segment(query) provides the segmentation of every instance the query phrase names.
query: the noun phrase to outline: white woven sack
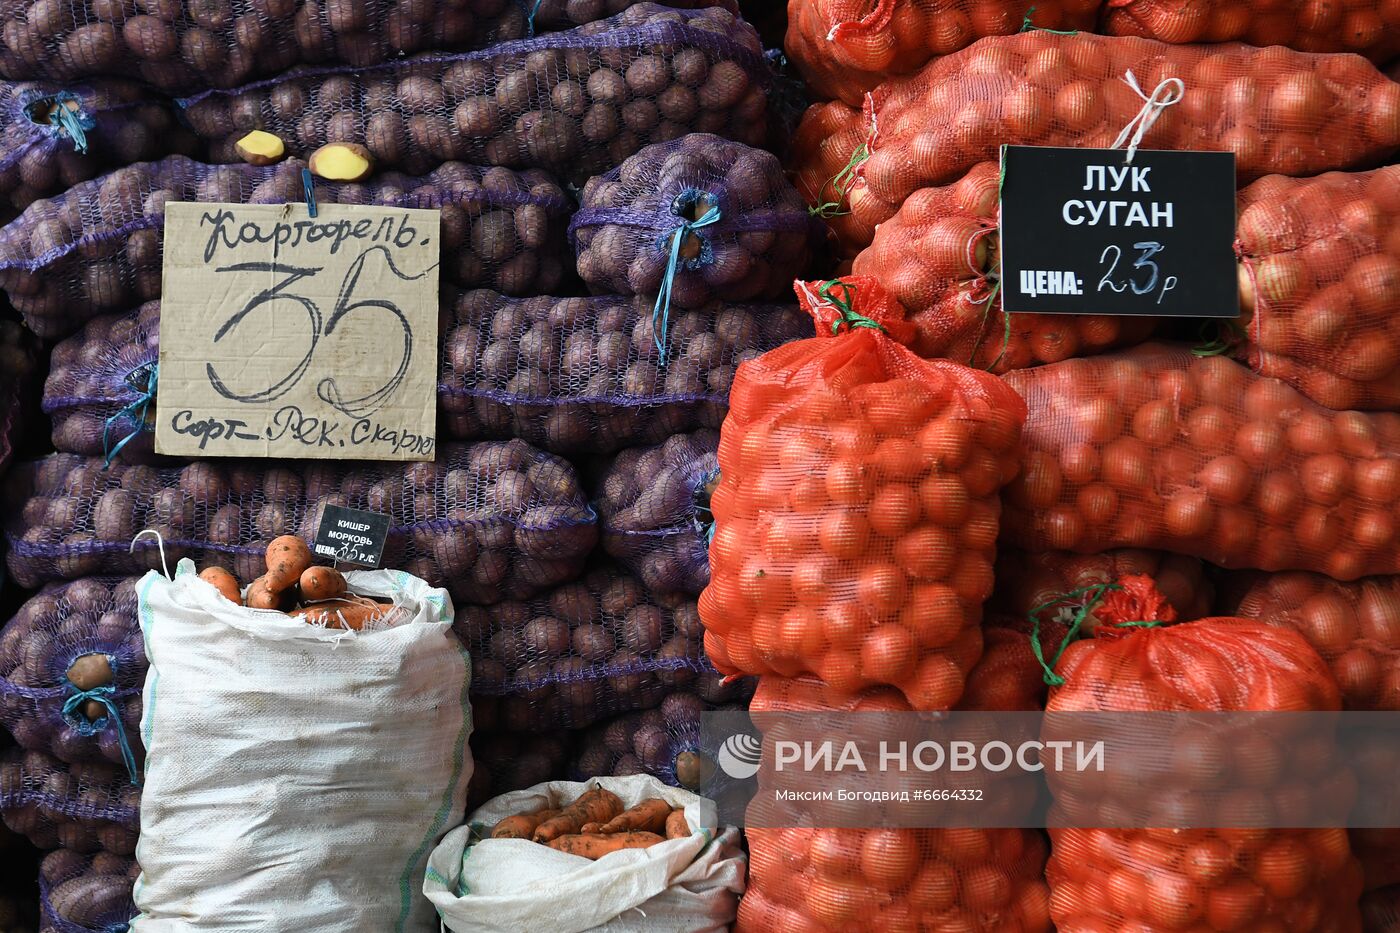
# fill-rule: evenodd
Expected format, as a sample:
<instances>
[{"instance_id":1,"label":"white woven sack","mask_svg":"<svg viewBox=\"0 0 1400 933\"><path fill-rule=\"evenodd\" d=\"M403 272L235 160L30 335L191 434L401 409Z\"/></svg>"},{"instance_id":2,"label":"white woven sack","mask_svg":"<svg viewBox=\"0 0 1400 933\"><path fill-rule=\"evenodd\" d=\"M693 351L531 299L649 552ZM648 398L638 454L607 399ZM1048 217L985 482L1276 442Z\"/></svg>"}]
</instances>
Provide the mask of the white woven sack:
<instances>
[{"instance_id":1,"label":"white woven sack","mask_svg":"<svg viewBox=\"0 0 1400 933\"><path fill-rule=\"evenodd\" d=\"M138 585L139 612L150 668L143 694L142 734L147 754L137 857L143 870L133 893L140 914L130 925L131 933L421 933L437 928L432 906L420 894L428 854L463 812L470 771L469 655L449 630L453 612L449 594L407 574L385 571L347 573L347 583L357 593L394 599L411 617L386 629L360 632L326 629L279 613L236 606L195 575L193 564L183 559L173 580L151 571Z\"/></svg>"},{"instance_id":2,"label":"white woven sack","mask_svg":"<svg viewBox=\"0 0 1400 933\"><path fill-rule=\"evenodd\" d=\"M610 933L705 933L727 931L736 917L738 901L745 888L746 866L735 827L718 828L714 802L646 775L596 778L586 783L556 781L496 797L473 813L468 822L449 833L431 856L423 889L440 914L444 929L453 933L520 933L524 931L571 933L594 930ZM480 839L502 818L520 812L563 806L591 787L600 785L616 794L628 808L654 796L684 810L692 835L643 849L614 852L594 861L521 839ZM467 847L474 829L479 841Z\"/></svg>"}]
</instances>

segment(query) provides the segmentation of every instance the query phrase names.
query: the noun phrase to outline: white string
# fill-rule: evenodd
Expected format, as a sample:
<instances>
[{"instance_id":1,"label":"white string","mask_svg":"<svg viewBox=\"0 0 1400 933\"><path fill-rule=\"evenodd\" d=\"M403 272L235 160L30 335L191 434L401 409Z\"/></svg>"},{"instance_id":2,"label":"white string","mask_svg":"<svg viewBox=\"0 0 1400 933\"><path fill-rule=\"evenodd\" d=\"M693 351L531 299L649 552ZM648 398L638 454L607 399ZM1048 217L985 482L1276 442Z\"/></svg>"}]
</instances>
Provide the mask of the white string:
<instances>
[{"instance_id":1,"label":"white string","mask_svg":"<svg viewBox=\"0 0 1400 933\"><path fill-rule=\"evenodd\" d=\"M151 534L156 538L162 566L162 570L167 578L173 580L168 568L162 537L158 531L154 529L148 528L137 533L133 538L129 547L129 554L134 554L136 543L141 537L147 534Z\"/></svg>"},{"instance_id":2,"label":"white string","mask_svg":"<svg viewBox=\"0 0 1400 933\"><path fill-rule=\"evenodd\" d=\"M1126 163L1131 164L1137 149L1146 134L1166 108L1177 103L1184 97L1185 88L1183 80L1175 77L1164 79L1150 95L1143 92L1133 72L1129 69L1123 79L1144 102L1143 107L1123 128L1118 137L1109 148L1117 149L1128 141Z\"/></svg>"}]
</instances>

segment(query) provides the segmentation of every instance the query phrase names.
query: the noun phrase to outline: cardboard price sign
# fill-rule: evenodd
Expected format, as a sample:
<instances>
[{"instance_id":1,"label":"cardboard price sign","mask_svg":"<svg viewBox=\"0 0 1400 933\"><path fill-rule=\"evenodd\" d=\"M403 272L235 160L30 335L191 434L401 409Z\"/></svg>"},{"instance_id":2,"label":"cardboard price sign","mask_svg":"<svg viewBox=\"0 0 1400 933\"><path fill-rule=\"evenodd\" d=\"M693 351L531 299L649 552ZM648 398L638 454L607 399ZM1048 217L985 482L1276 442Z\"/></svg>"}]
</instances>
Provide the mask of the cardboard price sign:
<instances>
[{"instance_id":1,"label":"cardboard price sign","mask_svg":"<svg viewBox=\"0 0 1400 933\"><path fill-rule=\"evenodd\" d=\"M1129 163L1123 150L1008 146L1004 147L1000 210L1001 298L1005 312L1234 318L1240 314L1235 253L1235 154L1218 152L1137 150Z\"/></svg>"},{"instance_id":2,"label":"cardboard price sign","mask_svg":"<svg viewBox=\"0 0 1400 933\"><path fill-rule=\"evenodd\" d=\"M261 205L180 203L167 204L155 444L157 453L169 455L404 460L432 460L435 454L439 238L440 214L434 210L324 204L312 219L305 204Z\"/></svg>"}]
</instances>

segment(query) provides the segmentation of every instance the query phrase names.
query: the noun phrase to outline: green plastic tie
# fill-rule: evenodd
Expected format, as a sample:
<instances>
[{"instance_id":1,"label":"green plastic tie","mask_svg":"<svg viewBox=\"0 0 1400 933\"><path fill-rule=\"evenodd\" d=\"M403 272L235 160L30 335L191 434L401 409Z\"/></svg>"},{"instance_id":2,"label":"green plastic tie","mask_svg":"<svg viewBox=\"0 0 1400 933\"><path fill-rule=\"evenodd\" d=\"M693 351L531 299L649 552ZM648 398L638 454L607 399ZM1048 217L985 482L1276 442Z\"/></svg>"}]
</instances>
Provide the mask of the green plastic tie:
<instances>
[{"instance_id":1,"label":"green plastic tie","mask_svg":"<svg viewBox=\"0 0 1400 933\"><path fill-rule=\"evenodd\" d=\"M1033 653L1044 672L1043 679L1046 684L1053 687L1063 686L1067 681L1053 670L1069 646L1077 637L1085 620L1108 592L1122 589L1120 585L1112 583L1103 583L1075 589L1031 609L1028 617L1032 624L1030 640ZM1074 617L1067 632L1050 661L1046 661L1040 639L1040 613L1062 603L1082 598L1086 597Z\"/></svg>"}]
</instances>

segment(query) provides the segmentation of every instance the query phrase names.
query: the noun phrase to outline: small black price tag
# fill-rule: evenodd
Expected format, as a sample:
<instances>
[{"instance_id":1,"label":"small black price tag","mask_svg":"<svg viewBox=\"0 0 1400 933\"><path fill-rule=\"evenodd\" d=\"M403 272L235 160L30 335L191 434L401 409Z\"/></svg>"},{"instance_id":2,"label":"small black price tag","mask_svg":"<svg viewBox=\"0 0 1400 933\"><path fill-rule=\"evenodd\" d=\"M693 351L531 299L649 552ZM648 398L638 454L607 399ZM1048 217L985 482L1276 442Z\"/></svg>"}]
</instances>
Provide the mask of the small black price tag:
<instances>
[{"instance_id":1,"label":"small black price tag","mask_svg":"<svg viewBox=\"0 0 1400 933\"><path fill-rule=\"evenodd\" d=\"M1233 153L1137 150L1130 165L1123 150L1005 146L1003 152L1000 231L1002 307L1006 312L1232 318L1240 315L1235 254L1235 158Z\"/></svg>"},{"instance_id":2,"label":"small black price tag","mask_svg":"<svg viewBox=\"0 0 1400 933\"><path fill-rule=\"evenodd\" d=\"M383 514L333 505L327 505L313 542L313 550L316 555L343 563L379 568L390 526L390 517Z\"/></svg>"}]
</instances>

